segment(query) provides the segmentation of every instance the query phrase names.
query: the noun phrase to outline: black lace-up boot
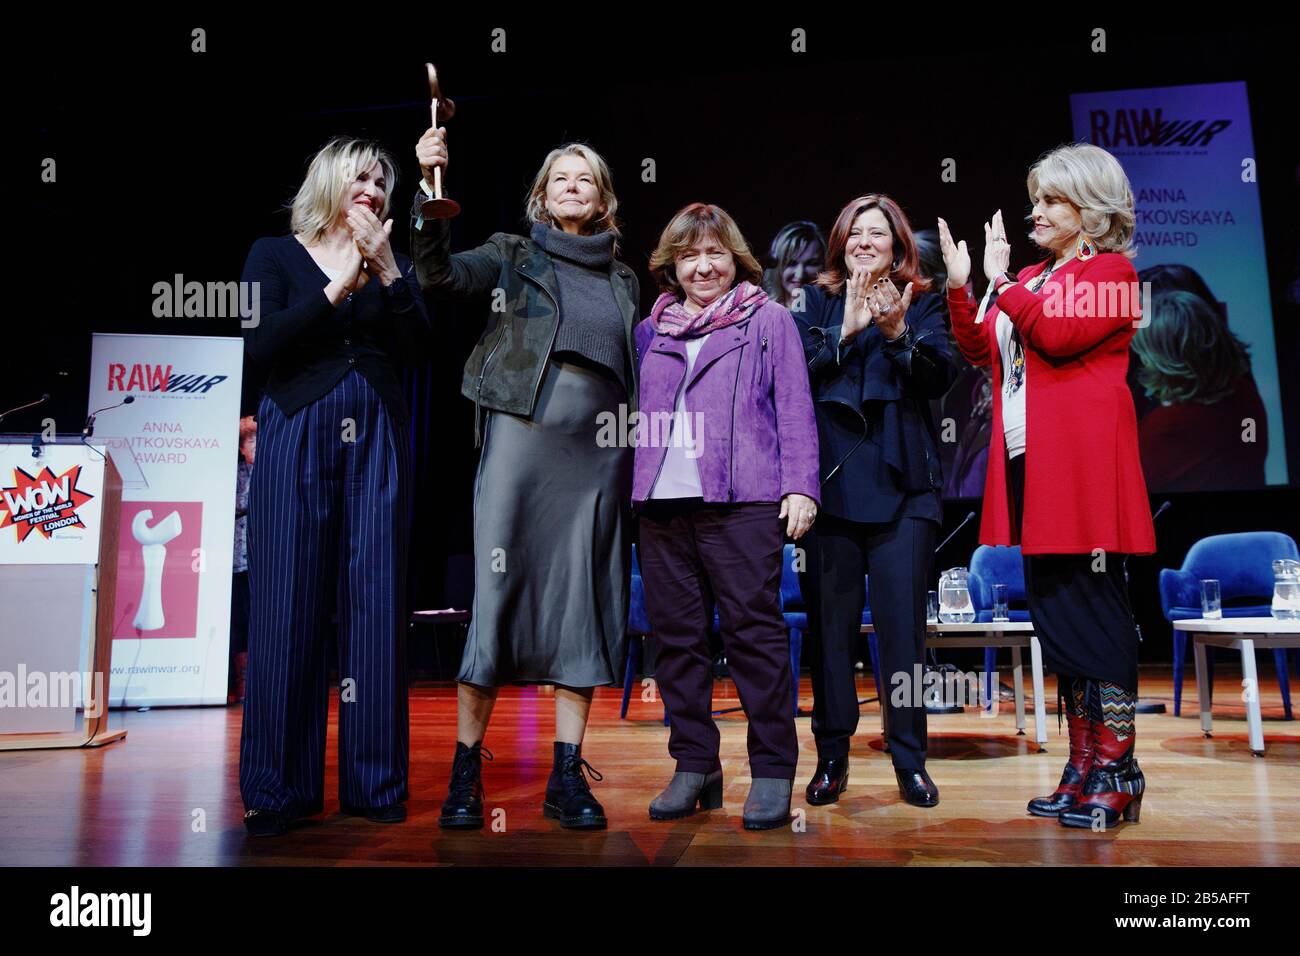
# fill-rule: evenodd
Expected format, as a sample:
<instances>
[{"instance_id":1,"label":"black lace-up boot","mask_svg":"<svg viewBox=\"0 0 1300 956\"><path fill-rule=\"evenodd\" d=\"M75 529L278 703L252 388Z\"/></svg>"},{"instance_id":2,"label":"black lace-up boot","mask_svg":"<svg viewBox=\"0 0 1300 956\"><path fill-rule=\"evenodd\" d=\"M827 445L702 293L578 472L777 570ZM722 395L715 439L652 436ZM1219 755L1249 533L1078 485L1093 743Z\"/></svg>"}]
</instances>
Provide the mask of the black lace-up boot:
<instances>
[{"instance_id":1,"label":"black lace-up boot","mask_svg":"<svg viewBox=\"0 0 1300 956\"><path fill-rule=\"evenodd\" d=\"M439 826L445 828L480 828L484 825L483 812L484 790L481 779L482 761L485 757L489 762L493 757L490 751L482 747L481 742L469 747L457 741L447 798L441 808Z\"/></svg>"},{"instance_id":2,"label":"black lace-up boot","mask_svg":"<svg viewBox=\"0 0 1300 956\"><path fill-rule=\"evenodd\" d=\"M554 741L553 768L547 785L543 810L546 817L559 819L562 827L576 829L604 829L607 825L604 809L594 796L584 775L584 771L598 781L604 778L581 755L581 745Z\"/></svg>"}]
</instances>

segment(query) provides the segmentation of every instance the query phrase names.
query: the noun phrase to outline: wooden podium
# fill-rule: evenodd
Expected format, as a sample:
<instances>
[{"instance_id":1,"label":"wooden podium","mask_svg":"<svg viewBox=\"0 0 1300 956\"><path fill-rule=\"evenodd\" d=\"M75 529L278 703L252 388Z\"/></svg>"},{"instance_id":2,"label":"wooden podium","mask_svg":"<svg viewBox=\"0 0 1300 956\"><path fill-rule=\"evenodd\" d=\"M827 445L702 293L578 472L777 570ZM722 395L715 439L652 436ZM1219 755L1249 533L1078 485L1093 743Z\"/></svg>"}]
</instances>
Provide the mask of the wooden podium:
<instances>
[{"instance_id":1,"label":"wooden podium","mask_svg":"<svg viewBox=\"0 0 1300 956\"><path fill-rule=\"evenodd\" d=\"M94 439L84 443L79 436L43 441L30 435L0 435L0 750L100 746L126 737L126 730L108 730L108 706L123 477L114 458L125 455L134 469L132 452ZM80 682L80 701L62 691Z\"/></svg>"}]
</instances>

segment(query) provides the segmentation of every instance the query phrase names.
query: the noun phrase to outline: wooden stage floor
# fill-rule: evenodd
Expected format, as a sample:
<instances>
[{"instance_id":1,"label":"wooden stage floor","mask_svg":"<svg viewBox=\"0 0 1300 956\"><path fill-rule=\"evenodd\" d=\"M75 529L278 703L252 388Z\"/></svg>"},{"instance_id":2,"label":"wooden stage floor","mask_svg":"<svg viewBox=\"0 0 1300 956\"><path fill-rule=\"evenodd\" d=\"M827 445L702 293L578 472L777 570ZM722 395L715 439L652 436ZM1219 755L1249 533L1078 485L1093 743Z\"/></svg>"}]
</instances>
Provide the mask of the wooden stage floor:
<instances>
[{"instance_id":1,"label":"wooden stage floor","mask_svg":"<svg viewBox=\"0 0 1300 956\"><path fill-rule=\"evenodd\" d=\"M1249 751L1237 677L1221 666L1216 687L1215 736L1203 739L1195 713L1194 679L1187 680L1184 717L1172 717L1172 684L1168 671L1143 674L1142 697L1165 700L1170 714L1138 717L1139 756L1149 784L1140 823L1105 833L1072 830L1025 813L1027 799L1054 789L1068 746L1051 713L1047 754L1034 753L1031 713L1026 736L1017 736L1009 702L993 720L967 714L930 717L930 771L942 793L940 806L926 811L901 802L880 737L877 705L867 703L852 752L850 789L836 806L807 808L801 794L816 762L807 716L798 719L801 755L793 808L803 825L766 832L744 832L739 816L748 785L743 714L720 718L726 788L724 809L673 823L649 822L645 806L672 775L659 703L634 700L627 721L618 720L619 692L599 690L583 753L606 779L594 785L612 823L604 833L566 832L539 813L549 765L553 723L552 695L542 688L510 688L502 692L487 743L497 759L484 765L488 802L504 831L443 832L436 825L454 743L455 687L423 684L411 690L412 759L410 817L403 825L378 825L337 813L334 721L327 750L326 813L278 839L246 839L236 776L241 707L114 712L111 725L129 730L128 739L99 750L0 752L0 864L93 866L256 865L970 865L1294 866L1300 864L1300 722L1284 722L1276 681L1261 674L1267 755L1256 759ZM735 706L733 685L718 683L716 705ZM858 682L862 698L874 695L869 675ZM811 689L805 677L801 703L810 707Z\"/></svg>"}]
</instances>

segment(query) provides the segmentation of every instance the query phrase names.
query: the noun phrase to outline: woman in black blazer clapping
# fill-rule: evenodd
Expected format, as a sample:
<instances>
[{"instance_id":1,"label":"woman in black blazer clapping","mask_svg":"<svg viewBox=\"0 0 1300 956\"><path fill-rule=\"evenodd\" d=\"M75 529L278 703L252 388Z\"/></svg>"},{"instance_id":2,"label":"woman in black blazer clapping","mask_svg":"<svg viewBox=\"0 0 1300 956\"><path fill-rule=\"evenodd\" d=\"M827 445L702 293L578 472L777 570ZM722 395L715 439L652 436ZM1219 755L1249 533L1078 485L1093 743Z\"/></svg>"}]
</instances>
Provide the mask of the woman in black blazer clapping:
<instances>
[{"instance_id":1,"label":"woman in black blazer clapping","mask_svg":"<svg viewBox=\"0 0 1300 956\"><path fill-rule=\"evenodd\" d=\"M822 506L817 525L809 536L805 580L811 631L820 636L812 668L814 697L813 728L819 763L805 795L811 805L835 802L847 786L849 745L859 718L852 652L865 602L864 574L870 571L873 619L879 640L883 692L889 699L895 680L904 680L901 705L887 699L887 736L902 798L917 806L934 806L939 792L926 772L926 713L911 685L925 651L927 582L936 535L941 521L941 468L929 400L941 397L956 379L944 319L944 304L921 275L912 230L900 206L886 195L870 194L854 199L842 209L830 234L825 270L791 307L803 337L816 410L822 479Z\"/></svg>"}]
</instances>

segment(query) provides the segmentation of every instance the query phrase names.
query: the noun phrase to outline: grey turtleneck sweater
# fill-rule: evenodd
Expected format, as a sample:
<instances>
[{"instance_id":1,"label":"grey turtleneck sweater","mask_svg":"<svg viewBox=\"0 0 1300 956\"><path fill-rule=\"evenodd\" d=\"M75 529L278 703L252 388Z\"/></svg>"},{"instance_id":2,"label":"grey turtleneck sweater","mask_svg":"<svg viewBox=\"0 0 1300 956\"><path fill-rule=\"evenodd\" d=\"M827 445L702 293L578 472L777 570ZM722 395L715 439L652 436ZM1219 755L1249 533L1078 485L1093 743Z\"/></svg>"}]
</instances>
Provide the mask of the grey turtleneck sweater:
<instances>
[{"instance_id":1,"label":"grey turtleneck sweater","mask_svg":"<svg viewBox=\"0 0 1300 956\"><path fill-rule=\"evenodd\" d=\"M543 247L551 258L558 281L560 297L560 320L553 352L576 353L611 370L626 387L627 359L623 319L610 283L609 268L613 258L614 235L607 233L585 236L575 235L538 223L531 229L531 237Z\"/></svg>"}]
</instances>

